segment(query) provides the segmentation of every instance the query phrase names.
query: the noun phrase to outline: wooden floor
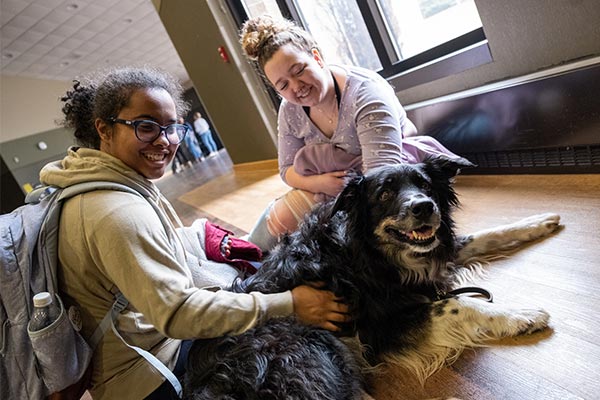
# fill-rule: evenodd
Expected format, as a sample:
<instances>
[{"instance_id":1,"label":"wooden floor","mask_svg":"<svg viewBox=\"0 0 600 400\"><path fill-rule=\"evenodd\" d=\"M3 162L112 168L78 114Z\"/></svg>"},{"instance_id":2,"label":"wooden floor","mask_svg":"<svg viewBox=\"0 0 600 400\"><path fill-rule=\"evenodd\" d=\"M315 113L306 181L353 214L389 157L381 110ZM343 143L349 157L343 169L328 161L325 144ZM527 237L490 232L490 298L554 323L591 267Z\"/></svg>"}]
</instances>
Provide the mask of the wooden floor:
<instances>
[{"instance_id":1,"label":"wooden floor","mask_svg":"<svg viewBox=\"0 0 600 400\"><path fill-rule=\"evenodd\" d=\"M511 400L544 399L600 399L600 187L600 175L494 175L484 176L464 175L459 177L455 186L463 207L455 215L459 232L465 233L513 221L534 214L552 211L561 215L564 227L552 237L533 243L526 248L490 265L488 278L477 283L493 292L496 303L510 303L523 308L542 307L551 314L551 329L530 336L494 343L488 347L468 350L453 364L430 378L422 388L411 380L396 374L382 377L377 383L376 399L422 399L440 396L454 396L466 400L506 399ZM199 217L207 217L238 234L246 233L265 206L270 195L274 196L286 189L277 183L275 164L234 166L223 151L220 156L197 164L181 173L164 177L158 183L186 224ZM258 199L250 194L262 187L264 192ZM246 191L254 184L248 196L235 197L242 190ZM235 219L227 218L235 212ZM224 199L220 207L218 199Z\"/></svg>"}]
</instances>

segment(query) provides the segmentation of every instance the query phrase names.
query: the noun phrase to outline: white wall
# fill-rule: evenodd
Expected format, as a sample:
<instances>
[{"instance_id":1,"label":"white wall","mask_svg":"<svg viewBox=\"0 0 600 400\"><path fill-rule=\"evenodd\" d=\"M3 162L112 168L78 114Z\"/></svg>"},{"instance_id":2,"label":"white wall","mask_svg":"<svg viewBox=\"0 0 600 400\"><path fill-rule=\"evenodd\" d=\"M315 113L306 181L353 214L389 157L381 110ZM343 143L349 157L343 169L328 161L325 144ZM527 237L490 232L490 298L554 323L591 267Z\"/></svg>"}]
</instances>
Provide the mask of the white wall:
<instances>
[{"instance_id":1,"label":"white wall","mask_svg":"<svg viewBox=\"0 0 600 400\"><path fill-rule=\"evenodd\" d=\"M71 82L22 78L0 75L0 143L50 130L57 128L56 120L61 118L62 103L59 99L71 86Z\"/></svg>"}]
</instances>

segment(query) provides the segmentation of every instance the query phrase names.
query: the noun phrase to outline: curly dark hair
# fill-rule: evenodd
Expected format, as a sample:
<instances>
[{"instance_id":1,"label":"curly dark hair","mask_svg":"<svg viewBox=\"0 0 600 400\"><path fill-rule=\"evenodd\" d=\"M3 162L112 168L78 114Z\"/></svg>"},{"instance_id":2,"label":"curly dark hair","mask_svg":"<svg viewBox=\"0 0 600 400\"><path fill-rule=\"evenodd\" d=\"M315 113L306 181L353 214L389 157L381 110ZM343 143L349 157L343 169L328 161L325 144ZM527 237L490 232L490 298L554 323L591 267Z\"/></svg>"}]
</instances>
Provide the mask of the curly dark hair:
<instances>
[{"instance_id":1,"label":"curly dark hair","mask_svg":"<svg viewBox=\"0 0 600 400\"><path fill-rule=\"evenodd\" d=\"M109 123L111 118L116 116L123 108L127 106L134 91L141 89L158 88L166 90L172 97L176 107L177 115L182 116L189 110L189 106L183 99L183 89L175 78L163 71L150 67L122 67L94 73L81 80L74 80L73 89L68 91L60 100L65 103L62 109L64 120L60 122L64 127L74 129L74 135L79 145L99 150L101 141L95 127L95 120L99 118Z\"/></svg>"}]
</instances>

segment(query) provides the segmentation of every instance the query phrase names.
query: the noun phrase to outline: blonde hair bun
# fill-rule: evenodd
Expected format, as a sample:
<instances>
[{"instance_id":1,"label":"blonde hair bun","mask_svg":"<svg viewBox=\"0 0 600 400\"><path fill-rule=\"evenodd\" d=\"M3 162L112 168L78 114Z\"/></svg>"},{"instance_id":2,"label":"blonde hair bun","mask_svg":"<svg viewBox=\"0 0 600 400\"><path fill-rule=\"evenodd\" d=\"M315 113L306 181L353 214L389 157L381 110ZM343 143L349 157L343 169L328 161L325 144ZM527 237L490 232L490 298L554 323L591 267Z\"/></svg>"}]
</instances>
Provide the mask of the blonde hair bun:
<instances>
[{"instance_id":1,"label":"blonde hair bun","mask_svg":"<svg viewBox=\"0 0 600 400\"><path fill-rule=\"evenodd\" d=\"M282 19L275 19L269 15L263 15L247 20L242 27L240 38L240 42L247 57L251 60L256 61L260 56L263 48L266 43L280 33L289 31L298 28L292 22Z\"/></svg>"},{"instance_id":2,"label":"blonde hair bun","mask_svg":"<svg viewBox=\"0 0 600 400\"><path fill-rule=\"evenodd\" d=\"M264 66L282 46L292 45L299 50L311 53L311 50L318 47L313 37L305 30L291 21L281 18L274 18L268 15L264 15L252 18L244 23L240 32L240 42L243 50L247 58L264 78Z\"/></svg>"}]
</instances>

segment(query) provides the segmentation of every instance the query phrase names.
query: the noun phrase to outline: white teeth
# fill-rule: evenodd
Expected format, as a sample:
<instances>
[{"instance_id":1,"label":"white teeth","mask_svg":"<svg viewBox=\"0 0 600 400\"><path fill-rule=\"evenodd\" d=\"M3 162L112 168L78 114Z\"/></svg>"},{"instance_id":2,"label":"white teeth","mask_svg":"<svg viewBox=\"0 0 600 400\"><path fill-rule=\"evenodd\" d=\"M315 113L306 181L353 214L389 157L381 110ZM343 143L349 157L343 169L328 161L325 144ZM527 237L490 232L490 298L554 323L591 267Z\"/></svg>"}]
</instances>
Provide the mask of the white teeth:
<instances>
[{"instance_id":1,"label":"white teeth","mask_svg":"<svg viewBox=\"0 0 600 400\"><path fill-rule=\"evenodd\" d=\"M304 89L296 93L297 98L303 98L307 96L310 90L307 88Z\"/></svg>"},{"instance_id":2,"label":"white teeth","mask_svg":"<svg viewBox=\"0 0 600 400\"><path fill-rule=\"evenodd\" d=\"M433 229L429 229L428 231L422 232L413 231L409 233L407 233L408 238L411 240L417 240L421 241L429 239L434 236L435 232Z\"/></svg>"},{"instance_id":3,"label":"white teeth","mask_svg":"<svg viewBox=\"0 0 600 400\"><path fill-rule=\"evenodd\" d=\"M152 161L161 161L165 159L166 155L163 153L144 153L144 157Z\"/></svg>"}]
</instances>

